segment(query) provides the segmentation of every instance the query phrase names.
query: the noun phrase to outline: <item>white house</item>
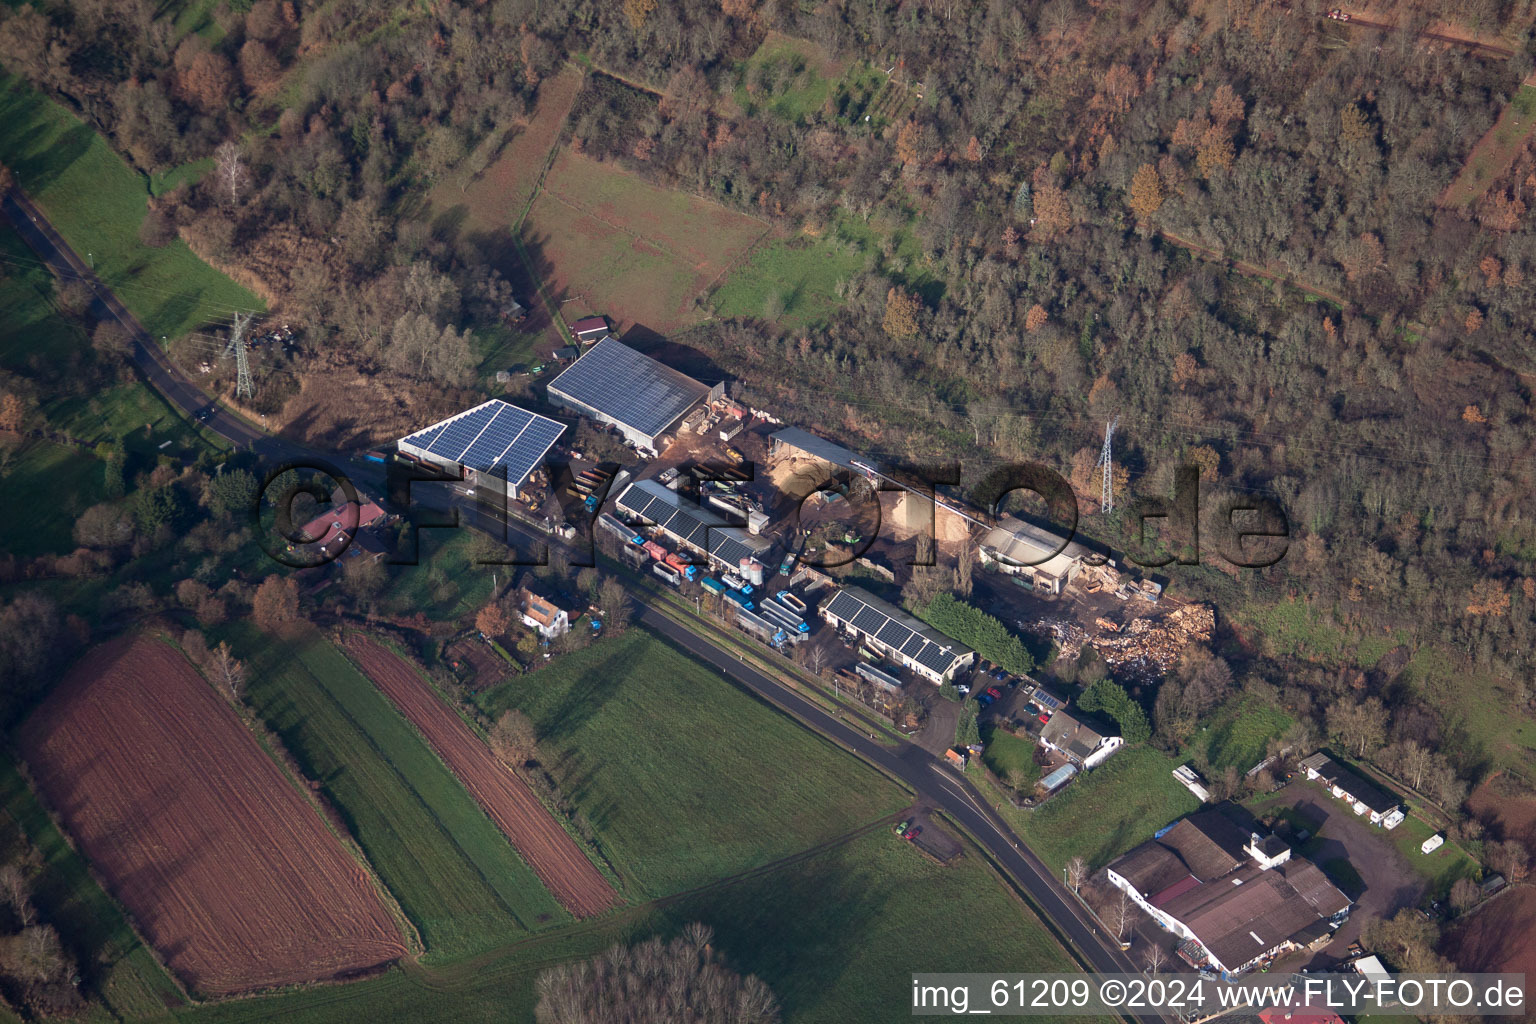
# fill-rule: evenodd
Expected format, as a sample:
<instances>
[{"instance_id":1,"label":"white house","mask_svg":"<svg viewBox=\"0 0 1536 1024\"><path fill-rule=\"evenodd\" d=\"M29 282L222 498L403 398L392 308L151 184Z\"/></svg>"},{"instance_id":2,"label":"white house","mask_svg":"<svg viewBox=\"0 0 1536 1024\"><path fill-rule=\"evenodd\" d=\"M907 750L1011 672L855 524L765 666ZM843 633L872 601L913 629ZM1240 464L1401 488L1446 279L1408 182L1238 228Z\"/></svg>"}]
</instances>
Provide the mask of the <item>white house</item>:
<instances>
[{"instance_id":1,"label":"white house","mask_svg":"<svg viewBox=\"0 0 1536 1024\"><path fill-rule=\"evenodd\" d=\"M1064 711L1057 711L1041 732L1040 741L1043 746L1060 751L1074 763L1085 769L1096 767L1123 745L1123 738L1118 736L1104 736Z\"/></svg>"},{"instance_id":2,"label":"white house","mask_svg":"<svg viewBox=\"0 0 1536 1024\"><path fill-rule=\"evenodd\" d=\"M535 630L546 639L552 639L568 632L571 627L567 611L556 606L551 602L525 591L520 591L518 600L520 620L527 626Z\"/></svg>"}]
</instances>

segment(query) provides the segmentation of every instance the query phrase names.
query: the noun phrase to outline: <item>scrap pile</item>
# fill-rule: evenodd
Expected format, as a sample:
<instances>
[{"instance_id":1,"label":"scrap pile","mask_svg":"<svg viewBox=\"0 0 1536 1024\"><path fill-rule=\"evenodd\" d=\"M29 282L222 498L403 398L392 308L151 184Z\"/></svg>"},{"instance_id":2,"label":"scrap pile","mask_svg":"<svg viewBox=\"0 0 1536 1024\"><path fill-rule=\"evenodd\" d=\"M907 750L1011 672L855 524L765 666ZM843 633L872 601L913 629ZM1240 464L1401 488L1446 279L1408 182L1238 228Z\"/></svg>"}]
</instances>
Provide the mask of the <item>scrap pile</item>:
<instances>
[{"instance_id":1,"label":"scrap pile","mask_svg":"<svg viewBox=\"0 0 1536 1024\"><path fill-rule=\"evenodd\" d=\"M1117 634L1095 637L1090 641L1109 666L1117 668L1125 667L1163 674L1167 672L1190 644L1210 642L1215 624L1214 612L1209 605L1193 604L1178 609L1158 620L1135 618Z\"/></svg>"}]
</instances>

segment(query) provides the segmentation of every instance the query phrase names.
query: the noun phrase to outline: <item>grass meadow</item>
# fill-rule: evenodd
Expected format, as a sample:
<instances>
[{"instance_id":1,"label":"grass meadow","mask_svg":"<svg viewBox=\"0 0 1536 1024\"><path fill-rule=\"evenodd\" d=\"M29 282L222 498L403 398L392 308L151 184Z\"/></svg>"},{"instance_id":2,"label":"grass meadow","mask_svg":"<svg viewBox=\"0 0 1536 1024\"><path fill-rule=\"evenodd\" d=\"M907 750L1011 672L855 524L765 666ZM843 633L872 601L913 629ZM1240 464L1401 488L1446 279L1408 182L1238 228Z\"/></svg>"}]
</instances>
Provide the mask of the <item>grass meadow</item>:
<instances>
[{"instance_id":1,"label":"grass meadow","mask_svg":"<svg viewBox=\"0 0 1536 1024\"><path fill-rule=\"evenodd\" d=\"M1177 762L1146 745L1121 749L1095 769L1074 780L1064 790L1034 810L1018 811L1005 802L1002 809L1017 831L1043 860L1059 871L1072 856L1082 855L1094 870L1150 837L1159 828L1198 809L1200 802L1170 775Z\"/></svg>"},{"instance_id":2,"label":"grass meadow","mask_svg":"<svg viewBox=\"0 0 1536 1024\"><path fill-rule=\"evenodd\" d=\"M192 1010L177 1017L198 1024L255 1024L280 1017L291 1024L323 1024L361 1020L384 1022L431 1020L440 1024L533 1019L536 975L551 963L594 955L616 941L633 941L659 933L670 938L690 921L703 921L715 930L715 945L734 969L761 977L778 996L786 1024L883 1024L907 1015L912 971L1071 971L1069 960L1039 923L971 848L951 867L941 867L881 829L803 859L668 902L631 909L616 916L561 929L493 955L440 968L395 970L374 980ZM956 936L956 941L934 941L933 936Z\"/></svg>"},{"instance_id":3,"label":"grass meadow","mask_svg":"<svg viewBox=\"0 0 1536 1024\"><path fill-rule=\"evenodd\" d=\"M178 336L211 321L227 320L232 311L264 309L261 300L202 261L179 239L157 249L140 243L137 233L147 211L148 181L125 163L94 130L16 76L0 76L0 159L11 168L19 185L34 200L73 249L85 258L154 336Z\"/></svg>"},{"instance_id":4,"label":"grass meadow","mask_svg":"<svg viewBox=\"0 0 1536 1024\"><path fill-rule=\"evenodd\" d=\"M566 794L590 821L631 898L668 895L785 857L902 808L910 798L850 756L637 627L607 640L476 696L492 717L513 706L528 714L539 732L542 758Z\"/></svg>"},{"instance_id":5,"label":"grass meadow","mask_svg":"<svg viewBox=\"0 0 1536 1024\"><path fill-rule=\"evenodd\" d=\"M570 920L498 829L422 739L369 680L326 640L317 635L278 650L253 630L235 628L240 653L248 659L250 703L341 813L381 879L419 930L431 956L440 960L477 952L526 937L530 930Z\"/></svg>"}]
</instances>

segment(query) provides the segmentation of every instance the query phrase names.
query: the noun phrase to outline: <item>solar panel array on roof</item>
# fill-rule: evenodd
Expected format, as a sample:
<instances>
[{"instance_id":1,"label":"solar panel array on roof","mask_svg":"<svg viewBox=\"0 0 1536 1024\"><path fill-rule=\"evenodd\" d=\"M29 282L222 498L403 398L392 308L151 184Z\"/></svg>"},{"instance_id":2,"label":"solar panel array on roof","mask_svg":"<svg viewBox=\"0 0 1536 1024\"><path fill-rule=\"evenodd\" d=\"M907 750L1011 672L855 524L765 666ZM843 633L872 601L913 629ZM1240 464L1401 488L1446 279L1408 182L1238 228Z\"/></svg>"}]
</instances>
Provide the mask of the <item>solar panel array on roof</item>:
<instances>
[{"instance_id":1,"label":"solar panel array on roof","mask_svg":"<svg viewBox=\"0 0 1536 1024\"><path fill-rule=\"evenodd\" d=\"M600 341L548 385L549 393L590 409L650 438L660 435L690 408L709 395L707 386L609 337Z\"/></svg>"},{"instance_id":2,"label":"solar panel array on roof","mask_svg":"<svg viewBox=\"0 0 1536 1024\"><path fill-rule=\"evenodd\" d=\"M655 524L670 535L733 566L737 566L742 558L759 558L766 546L765 542L758 541L741 528L732 526L724 519L684 498L655 480L647 479L632 484L617 500L618 507L629 514Z\"/></svg>"},{"instance_id":3,"label":"solar panel array on roof","mask_svg":"<svg viewBox=\"0 0 1536 1024\"><path fill-rule=\"evenodd\" d=\"M495 399L408 436L401 441L442 461L459 464L483 472L505 466L508 485L513 488L520 486L566 428L560 423L502 401Z\"/></svg>"},{"instance_id":4,"label":"solar panel array on roof","mask_svg":"<svg viewBox=\"0 0 1536 1024\"><path fill-rule=\"evenodd\" d=\"M827 612L865 634L874 637L889 648L897 650L906 657L938 675L947 674L958 658L972 653L970 649L934 630L912 620L898 609L854 588L844 588L836 593L826 606Z\"/></svg>"}]
</instances>

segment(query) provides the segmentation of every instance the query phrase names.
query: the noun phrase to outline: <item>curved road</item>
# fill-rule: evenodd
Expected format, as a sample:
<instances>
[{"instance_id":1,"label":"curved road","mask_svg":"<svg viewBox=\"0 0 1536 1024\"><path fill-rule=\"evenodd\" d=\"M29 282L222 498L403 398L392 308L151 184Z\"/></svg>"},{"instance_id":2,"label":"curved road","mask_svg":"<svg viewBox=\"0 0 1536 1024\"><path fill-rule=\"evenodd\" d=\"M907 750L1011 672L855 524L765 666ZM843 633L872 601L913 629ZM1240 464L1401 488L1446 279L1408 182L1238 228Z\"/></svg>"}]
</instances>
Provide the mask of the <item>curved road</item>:
<instances>
[{"instance_id":1,"label":"curved road","mask_svg":"<svg viewBox=\"0 0 1536 1024\"><path fill-rule=\"evenodd\" d=\"M968 782L956 775L925 750L905 741L894 749L856 729L791 688L734 658L717 646L640 601L637 620L710 665L740 685L903 782L969 832L1051 921L1089 966L1099 973L1134 973L1138 969L1118 947L1102 935L1075 898L1034 853L1022 845ZM112 316L124 325L134 338L134 363L153 387L191 417L208 412L203 424L235 445L276 461L307 458L346 462L353 471L362 470L364 485L379 488L384 477L377 466L327 455L264 433L215 404L180 372L128 310L63 241L39 210L14 188L0 200L0 210L57 275L84 280L95 292L98 317ZM508 525L526 541L557 543L510 519ZM1148 1023L1165 1019L1154 1014L1134 1018Z\"/></svg>"}]
</instances>

